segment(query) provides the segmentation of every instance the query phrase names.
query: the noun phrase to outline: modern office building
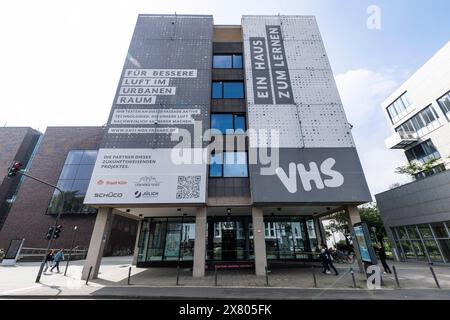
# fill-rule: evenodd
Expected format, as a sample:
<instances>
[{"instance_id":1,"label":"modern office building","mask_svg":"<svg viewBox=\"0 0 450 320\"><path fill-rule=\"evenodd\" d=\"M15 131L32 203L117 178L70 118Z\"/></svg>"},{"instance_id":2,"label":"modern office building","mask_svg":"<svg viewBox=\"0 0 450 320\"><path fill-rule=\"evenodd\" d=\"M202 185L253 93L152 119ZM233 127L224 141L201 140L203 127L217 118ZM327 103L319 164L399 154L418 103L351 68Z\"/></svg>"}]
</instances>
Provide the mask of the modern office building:
<instances>
[{"instance_id":1,"label":"modern office building","mask_svg":"<svg viewBox=\"0 0 450 320\"><path fill-rule=\"evenodd\" d=\"M414 174L414 182L399 187L376 195L378 205L385 227L394 246L397 259L413 259L446 263L450 263L450 174L450 97L450 41L439 51L389 97L385 100L382 106L392 129L392 136L385 141L389 149L403 149L406 157L405 162L416 163L418 168Z\"/></svg>"},{"instance_id":2,"label":"modern office building","mask_svg":"<svg viewBox=\"0 0 450 320\"><path fill-rule=\"evenodd\" d=\"M136 265L140 267L185 265L193 267L193 276L203 276L207 268L218 263L240 263L254 266L256 275L264 274L267 263L280 261L305 262L316 259L315 253L320 242L324 241L318 218L346 209L351 225L360 221L357 205L372 201L359 159L315 18L310 16L242 16L242 25L214 25L212 15L139 15L87 190L84 204L98 210L82 278L86 278L91 266L97 277L105 242L110 233L111 218L118 215L139 221L139 229L134 252Z\"/></svg>"},{"instance_id":3,"label":"modern office building","mask_svg":"<svg viewBox=\"0 0 450 320\"><path fill-rule=\"evenodd\" d=\"M60 238L53 241L53 247L70 249L73 240L79 251L87 250L95 220L97 209L83 205L84 196L90 179L97 154L103 131L103 127L48 127L44 135L30 128L2 127L0 131L0 168L3 180L0 188L1 192L0 204L2 221L2 227L0 231L0 247L6 250L13 239L25 239L23 253L35 253L48 245L45 237L49 227L54 224L54 218L61 208L60 195L50 187L20 175L13 178L6 178L7 170L12 161L18 161L22 163L28 174L52 184L56 185L64 191L66 200L60 222L63 227ZM111 236L106 246L105 255L128 254L133 251L137 228L137 222L120 216L115 216L112 226Z\"/></svg>"}]
</instances>

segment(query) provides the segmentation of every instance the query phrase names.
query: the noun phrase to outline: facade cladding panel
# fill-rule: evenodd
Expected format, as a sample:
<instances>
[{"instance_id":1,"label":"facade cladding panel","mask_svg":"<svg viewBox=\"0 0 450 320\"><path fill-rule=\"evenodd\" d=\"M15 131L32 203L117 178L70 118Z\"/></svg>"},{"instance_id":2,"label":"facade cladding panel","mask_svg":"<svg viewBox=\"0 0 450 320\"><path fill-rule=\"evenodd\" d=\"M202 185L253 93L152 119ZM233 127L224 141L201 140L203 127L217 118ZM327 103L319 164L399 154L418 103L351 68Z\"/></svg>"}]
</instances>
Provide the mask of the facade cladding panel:
<instances>
[{"instance_id":1,"label":"facade cladding panel","mask_svg":"<svg viewBox=\"0 0 450 320\"><path fill-rule=\"evenodd\" d=\"M386 229L395 226L399 226L448 221L450 216L450 171L443 172L399 187L376 195L376 198Z\"/></svg>"},{"instance_id":2,"label":"facade cladding panel","mask_svg":"<svg viewBox=\"0 0 450 320\"><path fill-rule=\"evenodd\" d=\"M150 203L204 203L206 199L206 163L201 161L207 142L202 139L202 132L210 127L211 75L213 20L212 16L139 15L117 90L98 158L87 194L85 202L91 204ZM196 163L184 164L173 160L173 155L199 159ZM182 134L186 132L191 136L183 139L183 145L179 144L180 138L172 139L172 134ZM119 179L121 183L112 187L106 181Z\"/></svg>"},{"instance_id":3,"label":"facade cladding panel","mask_svg":"<svg viewBox=\"0 0 450 320\"><path fill-rule=\"evenodd\" d=\"M246 78L246 92L249 129L256 129L249 134L250 148L279 148L280 166L269 170L269 175L262 175L260 164L250 164L250 171L253 202L258 203L283 202L303 203L308 202L371 202L371 198L342 104L315 18L308 16L243 16L242 21ZM261 134L260 129L266 130L266 134ZM279 136L279 143L273 140ZM277 129L275 133L270 129Z\"/></svg>"}]
</instances>

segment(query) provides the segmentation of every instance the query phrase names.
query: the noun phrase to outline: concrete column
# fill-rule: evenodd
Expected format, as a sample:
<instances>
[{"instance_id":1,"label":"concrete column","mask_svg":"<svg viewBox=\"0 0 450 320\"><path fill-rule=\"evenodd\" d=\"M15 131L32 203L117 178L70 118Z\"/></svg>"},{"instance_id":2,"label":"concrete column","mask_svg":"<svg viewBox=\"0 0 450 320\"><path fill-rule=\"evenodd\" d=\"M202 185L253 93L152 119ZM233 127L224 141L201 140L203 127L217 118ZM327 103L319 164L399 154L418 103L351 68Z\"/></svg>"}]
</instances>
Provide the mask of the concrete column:
<instances>
[{"instance_id":1,"label":"concrete column","mask_svg":"<svg viewBox=\"0 0 450 320\"><path fill-rule=\"evenodd\" d=\"M353 235L352 240L355 253L358 264L359 270L359 272L364 273L365 271L359 250L356 238L354 235L354 230L353 225L361 222L361 220L357 206L346 206L346 210L349 228L352 235Z\"/></svg>"},{"instance_id":2,"label":"concrete column","mask_svg":"<svg viewBox=\"0 0 450 320\"><path fill-rule=\"evenodd\" d=\"M112 208L100 208L97 214L95 223L90 242L86 260L82 271L82 275L81 279L83 280L87 279L89 272L90 267L93 266L90 278L93 279L97 278L104 249L106 242L110 232L113 214L112 213Z\"/></svg>"},{"instance_id":3,"label":"concrete column","mask_svg":"<svg viewBox=\"0 0 450 320\"><path fill-rule=\"evenodd\" d=\"M326 244L326 236L322 222L322 219L318 218L314 218L314 220L315 228L318 239L318 245L320 249L321 243Z\"/></svg>"},{"instance_id":4,"label":"concrete column","mask_svg":"<svg viewBox=\"0 0 450 320\"><path fill-rule=\"evenodd\" d=\"M206 245L206 233L207 211L207 207L202 207L197 209L196 215L195 228L194 256L193 265L193 277L203 277L205 274Z\"/></svg>"},{"instance_id":5,"label":"concrete column","mask_svg":"<svg viewBox=\"0 0 450 320\"><path fill-rule=\"evenodd\" d=\"M138 257L139 249L139 242L141 227L142 229L143 220L139 220L137 231L137 232L134 249L133 254L132 266L136 266Z\"/></svg>"},{"instance_id":6,"label":"concrete column","mask_svg":"<svg viewBox=\"0 0 450 320\"><path fill-rule=\"evenodd\" d=\"M266 252L265 237L265 227L263 217L263 212L261 208L256 207L252 207L252 212L253 234L254 245L255 263L255 272L257 276L261 276L265 275L265 271L267 264Z\"/></svg>"}]
</instances>

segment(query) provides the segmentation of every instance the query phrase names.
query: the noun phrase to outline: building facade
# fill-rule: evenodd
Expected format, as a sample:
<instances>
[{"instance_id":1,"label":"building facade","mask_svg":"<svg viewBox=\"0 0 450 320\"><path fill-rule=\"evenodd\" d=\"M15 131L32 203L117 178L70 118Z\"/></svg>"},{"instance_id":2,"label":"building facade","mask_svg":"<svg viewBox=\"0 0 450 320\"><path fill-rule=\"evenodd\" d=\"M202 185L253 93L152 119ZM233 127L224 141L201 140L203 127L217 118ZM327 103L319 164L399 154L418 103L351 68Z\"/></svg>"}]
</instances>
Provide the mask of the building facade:
<instances>
[{"instance_id":1,"label":"building facade","mask_svg":"<svg viewBox=\"0 0 450 320\"><path fill-rule=\"evenodd\" d=\"M307 262L316 259L318 247L324 240L318 219L333 212L347 210L351 226L360 221L357 206L371 199L358 156L316 21L312 16L243 16L241 26L215 26L211 15L139 15L85 198L84 203L98 210L82 278L86 278L90 268L97 275L113 217L118 215L139 221L139 230L135 245L134 260L138 267L192 265L194 276L203 276L208 267L229 262L253 265L257 275L263 275L268 262L284 261Z\"/></svg>"},{"instance_id":2,"label":"building facade","mask_svg":"<svg viewBox=\"0 0 450 320\"><path fill-rule=\"evenodd\" d=\"M26 168L29 164L30 160L41 136L41 133L31 128L23 127L2 127L0 130L0 172L4 173L5 175L0 176L2 180L0 180L0 232L7 218L11 208L14 202L21 183L20 179L9 179L6 177L6 173L13 161L18 161Z\"/></svg>"},{"instance_id":3,"label":"building facade","mask_svg":"<svg viewBox=\"0 0 450 320\"><path fill-rule=\"evenodd\" d=\"M406 157L405 163L413 164L413 182L377 195L376 198L385 227L394 246L397 259L413 259L446 263L450 263L450 171L450 98L450 41L389 97L385 100L382 106L394 134L385 141L389 149L403 149Z\"/></svg>"},{"instance_id":4,"label":"building facade","mask_svg":"<svg viewBox=\"0 0 450 320\"><path fill-rule=\"evenodd\" d=\"M21 162L28 174L58 186L65 192L65 201L60 223L63 227L60 238L53 242L53 247L69 249L75 236L74 244L79 250L87 249L94 225L97 209L91 208L83 204L84 196L92 173L103 131L103 127L48 127L44 135L30 128L0 128L0 144L2 161L1 170L6 177L7 168L13 160ZM0 232L0 248L7 249L11 240L16 239L25 239L24 247L30 249L46 248L47 244L45 236L49 227L54 224L54 218L61 208L60 194L50 187L23 176L18 175L12 178L4 178L2 187L7 184L15 188L9 187L11 191L7 198L13 201L2 201L1 209L6 208L3 226ZM105 255L131 253L134 245L134 240L137 230L137 225L135 221L117 215L112 224L111 238L105 251Z\"/></svg>"}]
</instances>

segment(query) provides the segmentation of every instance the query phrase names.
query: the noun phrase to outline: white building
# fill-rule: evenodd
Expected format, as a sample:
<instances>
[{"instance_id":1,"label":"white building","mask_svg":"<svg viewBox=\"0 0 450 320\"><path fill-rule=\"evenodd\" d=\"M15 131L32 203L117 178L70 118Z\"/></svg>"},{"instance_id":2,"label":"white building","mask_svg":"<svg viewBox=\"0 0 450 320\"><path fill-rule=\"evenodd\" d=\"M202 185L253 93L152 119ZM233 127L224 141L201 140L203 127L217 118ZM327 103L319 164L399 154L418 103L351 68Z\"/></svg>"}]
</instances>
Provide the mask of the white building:
<instances>
[{"instance_id":1,"label":"white building","mask_svg":"<svg viewBox=\"0 0 450 320\"><path fill-rule=\"evenodd\" d=\"M450 41L441 49L403 84L384 101L382 106L392 129L393 134L386 141L387 147L391 149L403 149L407 160L411 163L418 163L419 167L414 174L414 182L399 187L376 195L379 209L389 236L400 259L412 259L446 263L450 263L450 169L450 88ZM427 163L432 169L420 166ZM429 163L432 158L435 162Z\"/></svg>"}]
</instances>

